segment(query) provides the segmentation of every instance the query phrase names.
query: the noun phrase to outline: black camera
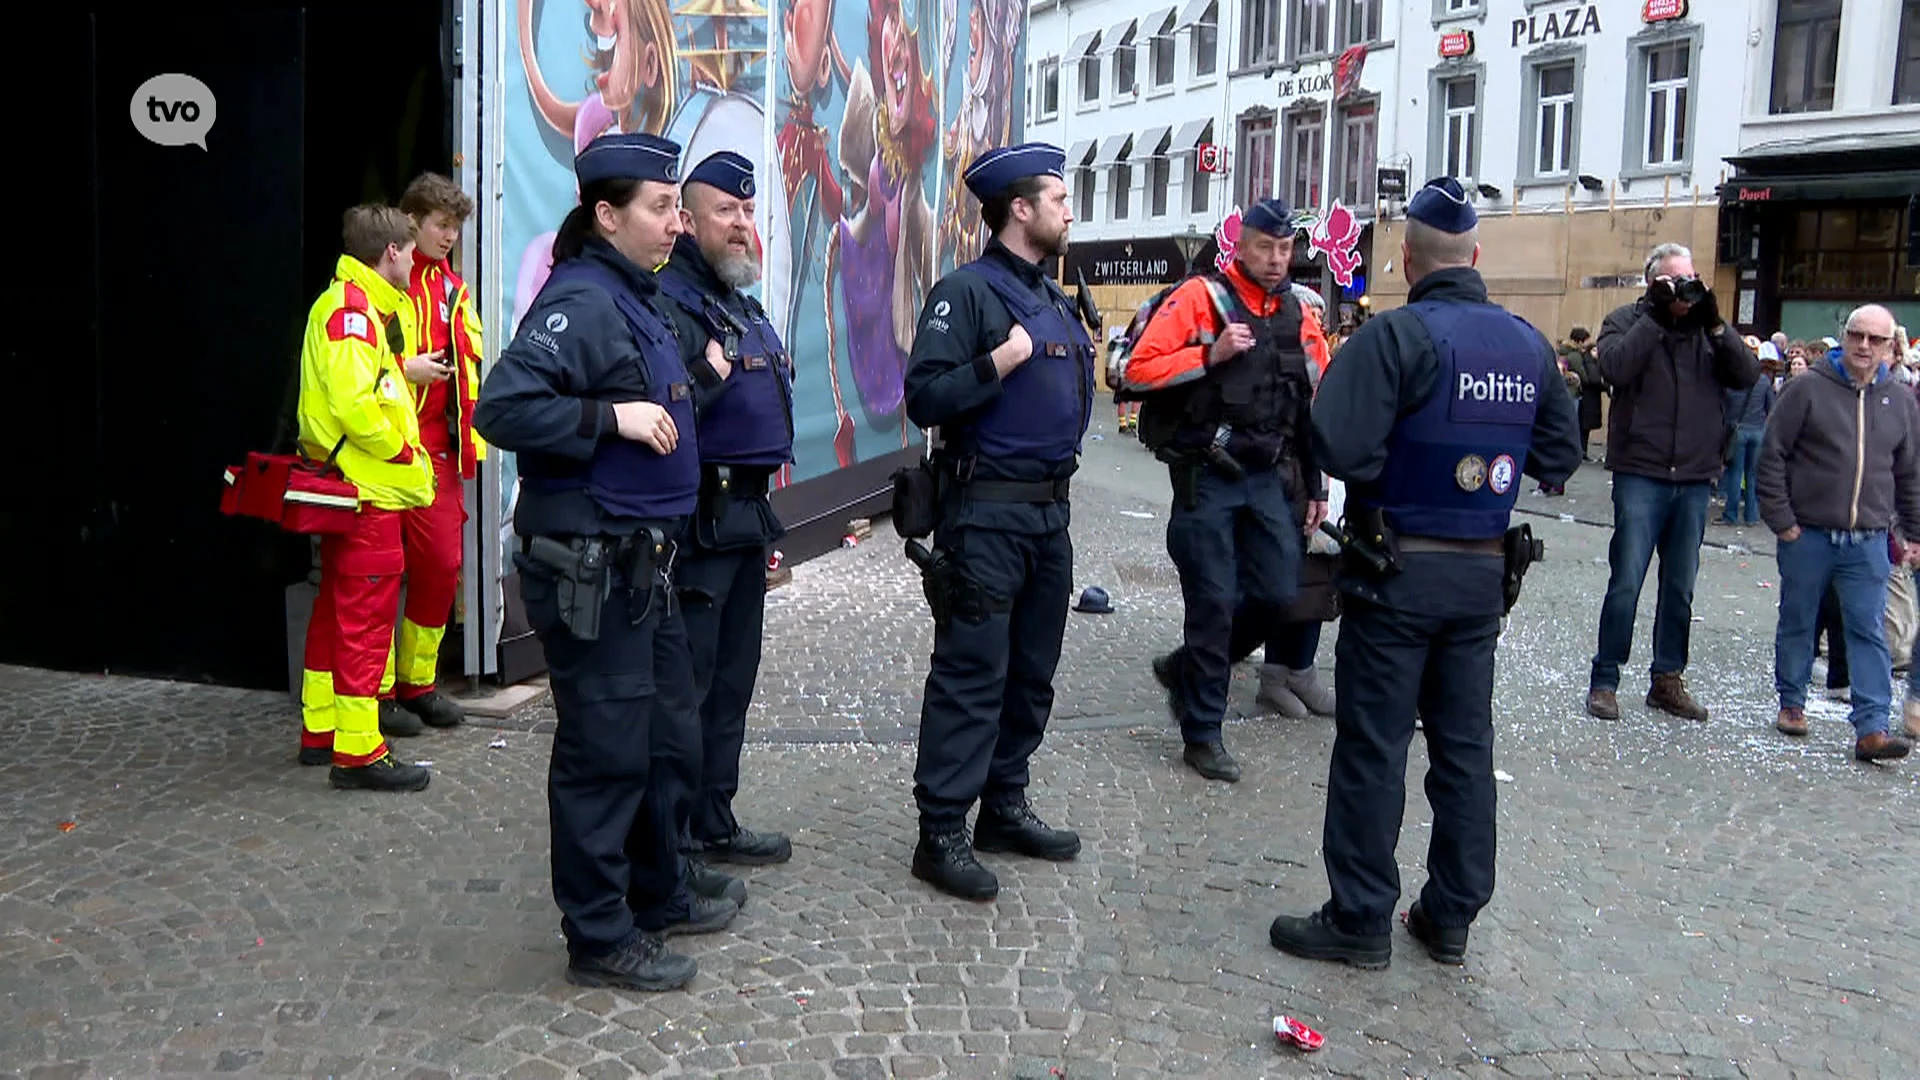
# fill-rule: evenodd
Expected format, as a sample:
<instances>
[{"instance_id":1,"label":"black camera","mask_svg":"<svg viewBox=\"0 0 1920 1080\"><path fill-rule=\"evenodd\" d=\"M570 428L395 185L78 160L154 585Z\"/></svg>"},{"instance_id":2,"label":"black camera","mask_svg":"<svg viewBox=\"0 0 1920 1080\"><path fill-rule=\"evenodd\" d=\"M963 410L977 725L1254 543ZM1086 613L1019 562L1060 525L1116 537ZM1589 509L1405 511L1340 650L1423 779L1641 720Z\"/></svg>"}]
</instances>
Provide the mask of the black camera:
<instances>
[{"instance_id":1,"label":"black camera","mask_svg":"<svg viewBox=\"0 0 1920 1080\"><path fill-rule=\"evenodd\" d=\"M1673 287L1675 298L1680 302L1693 305L1704 302L1709 294L1709 287L1699 278L1684 278L1674 282Z\"/></svg>"}]
</instances>

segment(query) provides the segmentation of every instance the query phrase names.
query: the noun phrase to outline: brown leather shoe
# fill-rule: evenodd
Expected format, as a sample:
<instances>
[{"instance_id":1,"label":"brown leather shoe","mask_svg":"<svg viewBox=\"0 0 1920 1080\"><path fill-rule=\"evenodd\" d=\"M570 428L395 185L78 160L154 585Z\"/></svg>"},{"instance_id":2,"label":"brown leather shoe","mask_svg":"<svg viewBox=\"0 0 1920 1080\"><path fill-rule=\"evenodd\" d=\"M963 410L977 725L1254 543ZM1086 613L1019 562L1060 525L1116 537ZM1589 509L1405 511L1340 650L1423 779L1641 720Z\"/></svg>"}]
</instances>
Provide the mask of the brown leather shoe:
<instances>
[{"instance_id":1,"label":"brown leather shoe","mask_svg":"<svg viewBox=\"0 0 1920 1080\"><path fill-rule=\"evenodd\" d=\"M1682 675L1678 671L1654 676L1652 686L1646 699L1646 705L1684 719L1706 721L1709 716L1708 710L1697 702L1687 689Z\"/></svg>"},{"instance_id":2,"label":"brown leather shoe","mask_svg":"<svg viewBox=\"0 0 1920 1080\"><path fill-rule=\"evenodd\" d=\"M1616 692L1611 690L1590 689L1587 698L1586 709L1591 716L1605 720L1618 720L1620 715Z\"/></svg>"},{"instance_id":3,"label":"brown leather shoe","mask_svg":"<svg viewBox=\"0 0 1920 1080\"><path fill-rule=\"evenodd\" d=\"M1779 710L1776 726L1777 730L1786 735L1805 737L1809 731L1803 708L1793 707L1784 707Z\"/></svg>"},{"instance_id":4,"label":"brown leather shoe","mask_svg":"<svg viewBox=\"0 0 1920 1080\"><path fill-rule=\"evenodd\" d=\"M1857 739L1855 747L1855 756L1857 760L1865 762L1886 761L1895 760L1906 757L1912 750L1913 744L1911 740L1885 732L1880 732Z\"/></svg>"}]
</instances>

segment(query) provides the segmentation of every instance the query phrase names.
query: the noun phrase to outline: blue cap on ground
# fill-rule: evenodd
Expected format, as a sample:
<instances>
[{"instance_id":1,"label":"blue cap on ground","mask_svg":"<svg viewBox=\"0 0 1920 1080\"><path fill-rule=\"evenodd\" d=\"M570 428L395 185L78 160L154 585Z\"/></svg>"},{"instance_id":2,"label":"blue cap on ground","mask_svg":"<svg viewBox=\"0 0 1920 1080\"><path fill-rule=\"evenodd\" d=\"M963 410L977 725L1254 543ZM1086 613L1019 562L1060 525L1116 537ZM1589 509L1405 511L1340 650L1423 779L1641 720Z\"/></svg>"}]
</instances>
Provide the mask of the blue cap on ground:
<instances>
[{"instance_id":1,"label":"blue cap on ground","mask_svg":"<svg viewBox=\"0 0 1920 1080\"><path fill-rule=\"evenodd\" d=\"M1102 587L1090 586L1084 590L1074 608L1078 612L1093 614L1107 614L1113 611L1109 595Z\"/></svg>"},{"instance_id":2,"label":"blue cap on ground","mask_svg":"<svg viewBox=\"0 0 1920 1080\"><path fill-rule=\"evenodd\" d=\"M1251 228L1278 237L1288 237L1293 235L1295 228L1292 219L1292 209L1285 200L1276 197L1261 200L1242 214L1241 223L1244 228Z\"/></svg>"},{"instance_id":3,"label":"blue cap on ground","mask_svg":"<svg viewBox=\"0 0 1920 1080\"><path fill-rule=\"evenodd\" d=\"M748 159L737 153L725 150L712 153L686 174L686 183L703 183L743 200L755 197L755 183L753 165Z\"/></svg>"},{"instance_id":4,"label":"blue cap on ground","mask_svg":"<svg viewBox=\"0 0 1920 1080\"><path fill-rule=\"evenodd\" d=\"M1004 194L1015 182L1028 177L1047 175L1064 178L1065 151L1047 143L1031 142L989 150L977 157L965 171L963 178L966 185L978 199L985 201Z\"/></svg>"},{"instance_id":5,"label":"blue cap on ground","mask_svg":"<svg viewBox=\"0 0 1920 1080\"><path fill-rule=\"evenodd\" d=\"M610 134L596 137L574 160L577 181L583 185L597 181L618 179L649 180L665 183L678 183L681 147L671 140L650 134Z\"/></svg>"},{"instance_id":6,"label":"blue cap on ground","mask_svg":"<svg viewBox=\"0 0 1920 1080\"><path fill-rule=\"evenodd\" d=\"M1455 235L1467 232L1477 225L1477 214L1469 202L1467 194L1459 181L1452 177L1444 176L1429 180L1408 203L1407 216L1442 232Z\"/></svg>"}]
</instances>

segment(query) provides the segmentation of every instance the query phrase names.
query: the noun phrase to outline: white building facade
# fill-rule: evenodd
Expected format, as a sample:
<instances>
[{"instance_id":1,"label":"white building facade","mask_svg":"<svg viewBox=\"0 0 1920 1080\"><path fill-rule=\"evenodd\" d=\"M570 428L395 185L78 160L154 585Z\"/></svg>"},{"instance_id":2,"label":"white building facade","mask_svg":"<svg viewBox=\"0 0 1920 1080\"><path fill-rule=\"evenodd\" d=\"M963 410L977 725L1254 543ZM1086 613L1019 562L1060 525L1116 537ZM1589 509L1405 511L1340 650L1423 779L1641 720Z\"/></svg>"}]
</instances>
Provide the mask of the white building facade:
<instances>
[{"instance_id":1,"label":"white building facade","mask_svg":"<svg viewBox=\"0 0 1920 1080\"><path fill-rule=\"evenodd\" d=\"M1188 255L1210 258L1212 232L1232 210L1278 193L1298 210L1321 212L1339 197L1364 221L1372 218L1383 102L1393 100L1400 2L1389 0L1038 0L1029 8L1026 137L1068 148L1068 177L1076 220L1066 276L1084 272L1107 308L1122 308L1183 273ZM1296 265L1309 271L1302 244Z\"/></svg>"},{"instance_id":2,"label":"white building facade","mask_svg":"<svg viewBox=\"0 0 1920 1080\"><path fill-rule=\"evenodd\" d=\"M1920 57L1920 0L1744 0L1751 26L1734 179L1721 190L1722 228L1728 257L1736 266L1746 326L1759 333L1781 330L1797 340L1833 334L1852 307L1871 302L1889 305L1912 333L1920 333Z\"/></svg>"},{"instance_id":3,"label":"white building facade","mask_svg":"<svg viewBox=\"0 0 1920 1080\"><path fill-rule=\"evenodd\" d=\"M1382 158L1407 166L1410 189L1443 173L1461 178L1481 214L1481 269L1495 298L1555 337L1580 324L1596 330L1603 315L1638 294L1644 255L1656 242L1677 241L1693 247L1699 272L1711 274L1716 234L1716 188L1730 169L1723 159L1738 148L1739 98L1727 89L1740 84L1749 53L1743 0L1408 0L1398 57L1398 108L1389 111ZM1383 263L1397 255L1399 227L1389 220L1376 230L1375 250ZM1404 296L1406 284L1384 273L1376 285L1382 306ZM1387 207L1391 220L1404 205Z\"/></svg>"}]
</instances>

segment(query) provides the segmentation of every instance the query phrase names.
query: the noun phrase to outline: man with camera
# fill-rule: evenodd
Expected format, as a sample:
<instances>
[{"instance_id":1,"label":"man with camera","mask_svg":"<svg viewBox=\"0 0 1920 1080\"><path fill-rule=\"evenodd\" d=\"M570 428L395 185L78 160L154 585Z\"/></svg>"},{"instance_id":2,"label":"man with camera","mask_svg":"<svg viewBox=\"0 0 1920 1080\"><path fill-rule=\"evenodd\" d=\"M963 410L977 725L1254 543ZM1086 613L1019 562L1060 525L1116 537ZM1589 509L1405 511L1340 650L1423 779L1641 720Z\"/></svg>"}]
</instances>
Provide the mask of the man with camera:
<instances>
[{"instance_id":1,"label":"man with camera","mask_svg":"<svg viewBox=\"0 0 1920 1080\"><path fill-rule=\"evenodd\" d=\"M1391 918L1402 896L1395 852L1400 838L1409 745L1422 716L1430 763L1426 784L1433 811L1427 882L1407 916L1408 931L1436 962L1462 963L1470 926L1493 893L1496 836L1492 700L1496 644L1502 615L1516 600L1527 565L1542 553L1529 528L1509 528L1522 474L1558 486L1579 466L1575 406L1561 383L1554 349L1538 331L1490 301L1477 263L1477 216L1457 179L1433 179L1409 201L1400 261L1410 286L1407 306L1377 315L1358 329L1322 379L1311 417L1314 455L1329 474L1346 481L1342 628L1336 647L1335 739L1329 771L1322 851L1332 898L1305 916L1278 916L1270 926L1270 943L1291 955L1376 969L1391 963Z\"/></svg>"},{"instance_id":2,"label":"man with camera","mask_svg":"<svg viewBox=\"0 0 1920 1080\"><path fill-rule=\"evenodd\" d=\"M1692 598L1709 503L1709 485L1721 472L1723 460L1722 391L1747 389L1759 379L1759 361L1723 318L1711 288L1695 274L1690 251L1677 243L1663 243L1652 250L1645 267L1646 295L1606 316L1597 341L1597 367L1613 394L1605 463L1613 473L1614 533L1609 552L1610 578L1600 617L1597 651L1592 663L1586 709L1595 718L1617 720L1620 669L1630 656L1637 602L1655 550L1661 559L1647 705L1681 718L1705 721L1709 715L1685 686Z\"/></svg>"}]
</instances>

